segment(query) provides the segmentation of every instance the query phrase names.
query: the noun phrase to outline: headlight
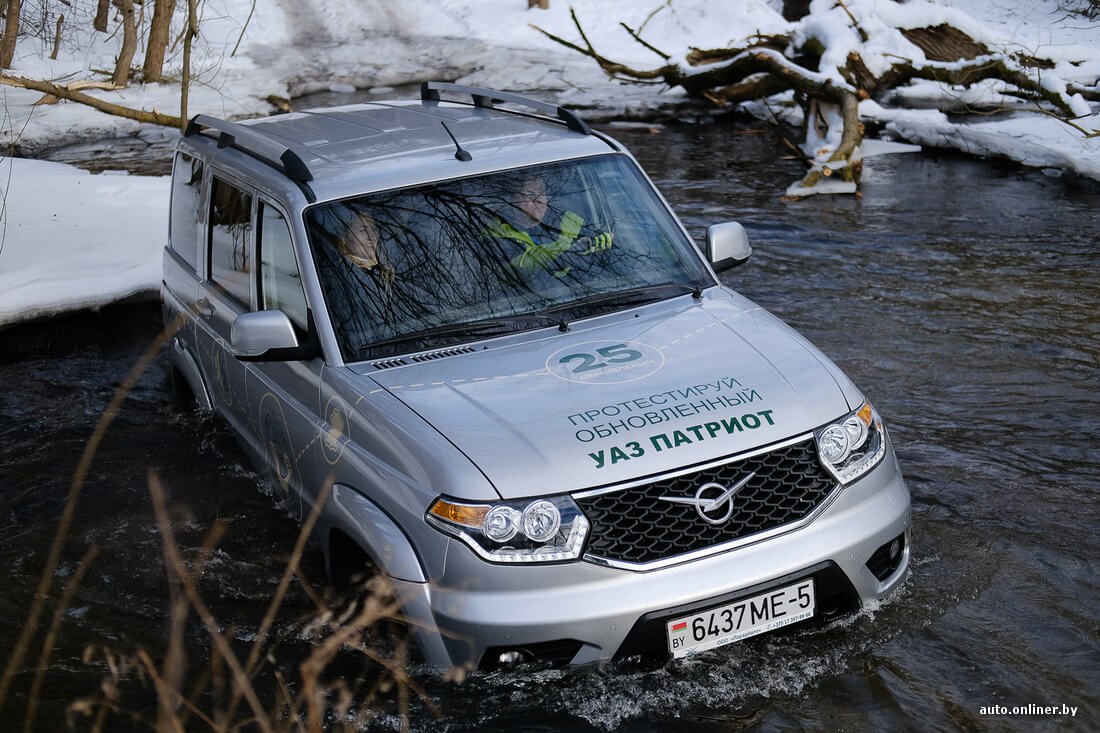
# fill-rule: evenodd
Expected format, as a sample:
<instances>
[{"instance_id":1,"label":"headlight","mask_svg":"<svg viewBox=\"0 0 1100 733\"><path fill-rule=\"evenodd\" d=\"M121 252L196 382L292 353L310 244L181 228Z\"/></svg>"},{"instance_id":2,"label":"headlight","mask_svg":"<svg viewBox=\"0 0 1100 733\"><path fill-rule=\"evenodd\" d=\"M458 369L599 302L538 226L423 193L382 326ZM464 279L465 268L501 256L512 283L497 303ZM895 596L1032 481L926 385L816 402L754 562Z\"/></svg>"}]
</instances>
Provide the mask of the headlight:
<instances>
[{"instance_id":1,"label":"headlight","mask_svg":"<svg viewBox=\"0 0 1100 733\"><path fill-rule=\"evenodd\" d=\"M877 413L869 403L865 402L859 409L840 420L815 431L820 461L841 484L848 484L855 480L879 463L885 454L886 447L883 425Z\"/></svg>"},{"instance_id":2,"label":"headlight","mask_svg":"<svg viewBox=\"0 0 1100 733\"><path fill-rule=\"evenodd\" d=\"M494 562L515 563L551 562L576 559L580 556L589 527L588 521L569 496L488 504L473 504L440 498L429 508L427 521L438 529L462 540L483 558Z\"/></svg>"}]
</instances>

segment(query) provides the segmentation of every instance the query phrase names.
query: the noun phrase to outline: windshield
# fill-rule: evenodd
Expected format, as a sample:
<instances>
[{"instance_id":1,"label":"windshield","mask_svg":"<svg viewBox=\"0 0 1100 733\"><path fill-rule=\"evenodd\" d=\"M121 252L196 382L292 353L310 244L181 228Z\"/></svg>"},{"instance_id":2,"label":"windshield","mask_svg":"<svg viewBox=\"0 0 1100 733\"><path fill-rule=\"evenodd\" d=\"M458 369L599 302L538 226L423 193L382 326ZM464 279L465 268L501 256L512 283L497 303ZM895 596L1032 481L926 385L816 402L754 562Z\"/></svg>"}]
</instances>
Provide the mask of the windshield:
<instances>
[{"instance_id":1,"label":"windshield","mask_svg":"<svg viewBox=\"0 0 1100 733\"><path fill-rule=\"evenodd\" d=\"M633 163L623 155L611 155L496 173L415 188L379 193L310 207L305 217L322 289L345 361L354 361L443 346L496 334L552 325L682 294L715 284L690 242Z\"/></svg>"}]
</instances>

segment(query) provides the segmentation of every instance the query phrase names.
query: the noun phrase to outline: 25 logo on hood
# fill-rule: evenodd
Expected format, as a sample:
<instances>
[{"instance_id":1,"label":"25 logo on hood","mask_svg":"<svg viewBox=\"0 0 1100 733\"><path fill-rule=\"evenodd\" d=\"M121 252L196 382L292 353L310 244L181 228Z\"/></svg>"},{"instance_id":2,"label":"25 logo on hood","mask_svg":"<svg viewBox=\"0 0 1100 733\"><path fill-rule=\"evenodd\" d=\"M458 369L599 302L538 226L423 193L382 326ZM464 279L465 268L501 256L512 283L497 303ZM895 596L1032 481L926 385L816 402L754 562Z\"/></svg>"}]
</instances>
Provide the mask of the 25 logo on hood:
<instances>
[{"instance_id":1,"label":"25 logo on hood","mask_svg":"<svg viewBox=\"0 0 1100 733\"><path fill-rule=\"evenodd\" d=\"M648 345L633 341L621 342L607 340L585 342L560 349L549 356L546 362L547 371L562 380L585 384L612 384L638 380L653 374L664 365L664 353Z\"/></svg>"}]
</instances>

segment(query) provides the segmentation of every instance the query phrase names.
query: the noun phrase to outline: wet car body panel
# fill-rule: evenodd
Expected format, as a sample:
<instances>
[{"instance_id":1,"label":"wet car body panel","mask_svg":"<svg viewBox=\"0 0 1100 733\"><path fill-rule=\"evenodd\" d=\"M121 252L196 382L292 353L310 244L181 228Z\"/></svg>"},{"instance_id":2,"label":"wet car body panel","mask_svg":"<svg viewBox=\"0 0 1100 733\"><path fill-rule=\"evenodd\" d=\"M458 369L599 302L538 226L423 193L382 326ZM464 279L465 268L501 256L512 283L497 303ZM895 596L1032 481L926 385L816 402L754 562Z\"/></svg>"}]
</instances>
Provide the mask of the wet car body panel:
<instances>
[{"instance_id":1,"label":"wet car body panel","mask_svg":"<svg viewBox=\"0 0 1100 733\"><path fill-rule=\"evenodd\" d=\"M720 441L720 452L732 454L816 428L852 408L813 350L790 338L790 329L756 306L716 288L697 301L690 296L578 324L567 335L552 330L549 336L498 346L488 343L469 355L371 372L369 376L444 434L485 472L504 498L517 498L616 483L689 465L715 456L714 440ZM646 354L623 366L644 365L639 368L584 381L570 369L578 359L561 364L561 359L620 344ZM741 426L732 432L690 428L736 418ZM618 445L627 457L613 460L609 449ZM588 454L604 450L602 463Z\"/></svg>"}]
</instances>

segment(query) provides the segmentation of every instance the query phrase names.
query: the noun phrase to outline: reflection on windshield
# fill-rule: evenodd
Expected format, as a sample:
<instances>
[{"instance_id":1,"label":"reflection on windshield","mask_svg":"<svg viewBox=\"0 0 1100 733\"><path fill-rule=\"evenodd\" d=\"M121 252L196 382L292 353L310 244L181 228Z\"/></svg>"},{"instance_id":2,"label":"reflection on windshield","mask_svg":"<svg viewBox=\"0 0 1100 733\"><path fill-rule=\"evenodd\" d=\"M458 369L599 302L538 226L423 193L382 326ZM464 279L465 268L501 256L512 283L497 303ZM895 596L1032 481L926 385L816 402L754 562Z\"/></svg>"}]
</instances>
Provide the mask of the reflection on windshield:
<instances>
[{"instance_id":1,"label":"reflection on windshield","mask_svg":"<svg viewBox=\"0 0 1100 733\"><path fill-rule=\"evenodd\" d=\"M485 322L496 321L501 332L544 325L548 319L515 317L554 311L576 319L618 308L614 298L592 297L668 283L680 284L679 290L652 289L652 300L714 284L690 243L631 162L617 154L475 177L417 188L381 193L315 206L306 211L306 222L326 302L345 360L356 361L492 335ZM460 326L471 323L468 334Z\"/></svg>"}]
</instances>

